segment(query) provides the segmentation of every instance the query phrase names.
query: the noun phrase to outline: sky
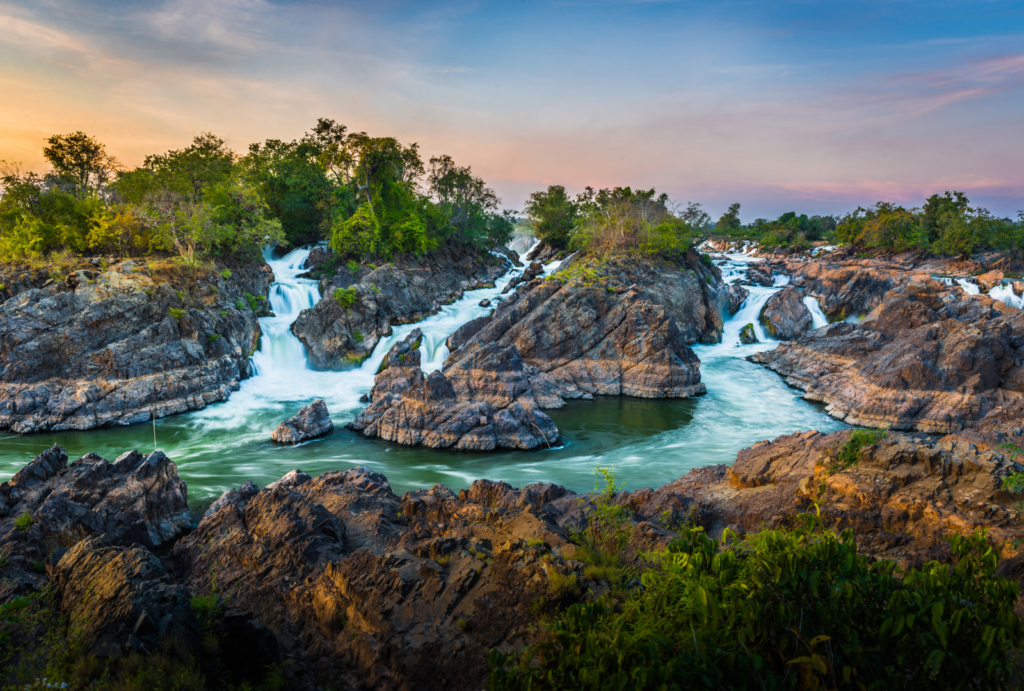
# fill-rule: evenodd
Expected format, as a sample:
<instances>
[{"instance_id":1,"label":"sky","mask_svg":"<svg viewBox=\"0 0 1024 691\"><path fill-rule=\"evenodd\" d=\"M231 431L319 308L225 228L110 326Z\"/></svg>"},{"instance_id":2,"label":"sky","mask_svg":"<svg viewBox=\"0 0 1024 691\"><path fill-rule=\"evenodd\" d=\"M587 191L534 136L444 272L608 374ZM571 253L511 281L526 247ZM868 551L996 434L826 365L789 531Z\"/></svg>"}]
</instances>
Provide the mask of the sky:
<instances>
[{"instance_id":1,"label":"sky","mask_svg":"<svg viewBox=\"0 0 1024 691\"><path fill-rule=\"evenodd\" d=\"M510 208L520 209L528 193L556 183L578 192L584 185L654 187L680 202L701 202L715 217L737 201L743 222L784 213L839 214L883 199L917 206L930 194L956 188L997 215L1014 216L1024 205L1024 2L917 0L864 1L520 0L446 2L387 0L348 2L275 0L0 0L0 158L42 172L41 148L47 135L82 130L97 137L127 166L139 165L145 155L185 146L200 132L213 131L242 153L254 140L298 138L324 116L357 130L419 144L425 156L447 153L485 179Z\"/></svg>"}]
</instances>

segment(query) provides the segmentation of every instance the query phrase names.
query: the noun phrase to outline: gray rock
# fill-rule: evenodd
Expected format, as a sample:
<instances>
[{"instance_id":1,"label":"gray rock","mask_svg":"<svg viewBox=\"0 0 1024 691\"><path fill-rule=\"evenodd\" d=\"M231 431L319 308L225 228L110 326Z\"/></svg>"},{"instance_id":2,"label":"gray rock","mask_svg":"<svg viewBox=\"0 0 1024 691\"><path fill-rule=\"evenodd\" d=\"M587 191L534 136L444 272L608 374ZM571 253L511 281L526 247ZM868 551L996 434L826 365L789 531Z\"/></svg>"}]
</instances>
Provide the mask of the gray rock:
<instances>
[{"instance_id":1,"label":"gray rock","mask_svg":"<svg viewBox=\"0 0 1024 691\"><path fill-rule=\"evenodd\" d=\"M770 335L776 339L786 341L793 340L800 337L810 329L813 324L813 317L805 304L799 290L792 286L788 286L782 290L772 295L766 302L760 313L759 318L762 324Z\"/></svg>"},{"instance_id":2,"label":"gray rock","mask_svg":"<svg viewBox=\"0 0 1024 691\"><path fill-rule=\"evenodd\" d=\"M273 441L284 444L294 444L324 435L333 430L333 424L330 418L325 402L320 398L303 408L294 416L281 424L270 436Z\"/></svg>"},{"instance_id":3,"label":"gray rock","mask_svg":"<svg viewBox=\"0 0 1024 691\"><path fill-rule=\"evenodd\" d=\"M748 265L746 274L747 280L754 284L769 287L774 286L774 275L771 267L764 263L752 263Z\"/></svg>"}]
</instances>

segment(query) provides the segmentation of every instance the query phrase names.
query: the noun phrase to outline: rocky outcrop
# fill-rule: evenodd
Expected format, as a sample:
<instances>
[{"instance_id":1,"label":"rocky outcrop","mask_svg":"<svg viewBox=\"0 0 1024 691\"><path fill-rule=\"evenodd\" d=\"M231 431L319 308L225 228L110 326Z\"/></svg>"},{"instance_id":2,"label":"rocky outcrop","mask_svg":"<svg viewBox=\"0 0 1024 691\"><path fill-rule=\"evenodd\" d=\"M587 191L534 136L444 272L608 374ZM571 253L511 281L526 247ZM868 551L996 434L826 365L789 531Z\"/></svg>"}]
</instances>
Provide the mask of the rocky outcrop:
<instances>
[{"instance_id":1,"label":"rocky outcrop","mask_svg":"<svg viewBox=\"0 0 1024 691\"><path fill-rule=\"evenodd\" d=\"M507 271L514 259L496 256L490 252L447 246L422 258L400 257L392 263L359 272L357 276L352 276L346 267L340 267L335 277L321 281L323 297L313 308L301 311L291 330L307 347L310 361L316 368L329 369L354 364L369 356L379 341L390 334L393 325L419 321L439 311L442 306L461 298L464 291L490 286Z\"/></svg>"},{"instance_id":2,"label":"rocky outcrop","mask_svg":"<svg viewBox=\"0 0 1024 691\"><path fill-rule=\"evenodd\" d=\"M49 560L56 564L65 549L90 536L102 536L106 544L124 546L140 545L156 549L175 539L191 526L186 485L177 475L175 464L162 453L155 452L145 456L136 451L125 452L112 463L94 454L89 454L70 464L63 448L55 446L41 454L15 474L9 482L0 483L0 553L7 568L0 567L0 603L11 596L38 588L45 579L40 566Z\"/></svg>"},{"instance_id":3,"label":"rocky outcrop","mask_svg":"<svg viewBox=\"0 0 1024 691\"><path fill-rule=\"evenodd\" d=\"M788 384L806 391L805 398L825 403L829 414L853 424L894 429L915 429L932 433L948 433L972 426L994 410L1019 398L1024 392L1024 349L1024 313L984 296L967 296L959 286L950 287L925 277L887 294L883 302L859 325L840 323L810 332L798 340L750 357L784 376Z\"/></svg>"},{"instance_id":4,"label":"rocky outcrop","mask_svg":"<svg viewBox=\"0 0 1024 691\"><path fill-rule=\"evenodd\" d=\"M425 446L433 448L452 448L465 451L489 451L501 448L526 450L557 445L559 438L557 428L547 415L541 412L529 389L496 392L490 397L457 394L451 382L439 371L426 376L419 368L391 368L379 375L387 384L375 388L371 403L348 426L368 437L375 437L409 446ZM515 361L493 374L501 379L502 386L511 378L526 382L522 361Z\"/></svg>"},{"instance_id":5,"label":"rocky outcrop","mask_svg":"<svg viewBox=\"0 0 1024 691\"><path fill-rule=\"evenodd\" d=\"M752 263L748 265L746 273L746 280L751 284L769 287L773 286L775 281L773 271L770 265L763 263Z\"/></svg>"},{"instance_id":6,"label":"rocky outcrop","mask_svg":"<svg viewBox=\"0 0 1024 691\"><path fill-rule=\"evenodd\" d=\"M787 260L773 263L776 271L790 276L792 285L800 288L805 295L816 298L830 322L842 321L850 317L865 315L880 304L884 295L891 290L907 284L915 274L922 278L929 276L927 271L915 269L913 264L891 264L883 261L867 259L836 262L823 260Z\"/></svg>"},{"instance_id":7,"label":"rocky outcrop","mask_svg":"<svg viewBox=\"0 0 1024 691\"><path fill-rule=\"evenodd\" d=\"M100 538L89 538L79 542L64 554L53 569L53 581L61 595L61 608L80 629L87 644L87 653L110 658L131 651L145 653L157 650L158 642L167 645L171 637L187 650L197 644L202 636L199 623L191 606L189 589L171 581L158 558L143 547L106 546Z\"/></svg>"},{"instance_id":8,"label":"rocky outcrop","mask_svg":"<svg viewBox=\"0 0 1024 691\"><path fill-rule=\"evenodd\" d=\"M328 434L334 428L325 401L319 398L309 405L302 408L296 415L282 423L271 433L271 440L283 444L294 444Z\"/></svg>"},{"instance_id":9,"label":"rocky outcrop","mask_svg":"<svg viewBox=\"0 0 1024 691\"><path fill-rule=\"evenodd\" d=\"M250 373L248 358L258 344L259 328L255 309L262 312L271 275L264 265L236 265L230 271L192 274L169 262L124 261L106 270L88 263L59 282L50 279L38 288L30 282L0 305L0 428L22 433L50 430L80 430L109 425L125 425L201 408L226 399Z\"/></svg>"},{"instance_id":10,"label":"rocky outcrop","mask_svg":"<svg viewBox=\"0 0 1024 691\"><path fill-rule=\"evenodd\" d=\"M726 314L733 315L738 311L746 299L749 295L749 291L744 287L738 284L734 283L728 285L722 293L723 298L722 303L722 307Z\"/></svg>"},{"instance_id":11,"label":"rocky outcrop","mask_svg":"<svg viewBox=\"0 0 1024 691\"><path fill-rule=\"evenodd\" d=\"M312 477L294 472L288 482L269 487L243 501L224 502L204 516L196 531L177 543L169 560L178 579L196 593L208 592L213 581L230 597L230 605L258 613L261 622L272 622L285 657L293 662L293 688L313 688L316 678L338 679L354 688L393 689L478 689L486 685L488 650L518 644L532 636L529 628L555 574L578 576L581 566L565 557L573 553L563 528L544 511L553 502L572 503L572 493L553 485L537 485L518 491L503 483L478 482L458 495L442 485L397 497L385 477L364 467Z\"/></svg>"},{"instance_id":12,"label":"rocky outcrop","mask_svg":"<svg viewBox=\"0 0 1024 691\"><path fill-rule=\"evenodd\" d=\"M809 330L813 322L812 315L804 303L800 291L792 286L788 286L782 290L770 296L759 314L759 320L770 336L778 340L787 341L797 338Z\"/></svg>"},{"instance_id":13,"label":"rocky outcrop","mask_svg":"<svg viewBox=\"0 0 1024 691\"><path fill-rule=\"evenodd\" d=\"M718 271L695 259L687 271L674 266L635 262L627 258L595 265L585 259L551 279L529 283L500 305L491 317L472 323L452 336L449 344L458 346L446 360L444 370L457 391L475 389L471 380L482 372L472 359L477 351L485 351L484 359L500 356L510 362L521 360L532 396L542 408L559 407L566 399L589 398L595 395L626 395L644 397L688 397L703 393L697 358L687 344L700 339L717 340L721 332Z\"/></svg>"}]
</instances>

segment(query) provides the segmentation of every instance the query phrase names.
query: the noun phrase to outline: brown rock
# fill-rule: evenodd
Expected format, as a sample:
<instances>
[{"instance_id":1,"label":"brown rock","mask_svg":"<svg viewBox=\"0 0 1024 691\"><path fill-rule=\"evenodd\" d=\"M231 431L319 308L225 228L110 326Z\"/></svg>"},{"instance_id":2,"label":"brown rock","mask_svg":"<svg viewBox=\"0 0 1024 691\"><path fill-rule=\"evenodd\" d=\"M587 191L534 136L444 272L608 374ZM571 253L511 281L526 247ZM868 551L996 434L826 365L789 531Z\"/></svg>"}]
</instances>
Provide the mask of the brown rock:
<instances>
[{"instance_id":1,"label":"brown rock","mask_svg":"<svg viewBox=\"0 0 1024 691\"><path fill-rule=\"evenodd\" d=\"M334 429L325 401L318 399L309 405L302 408L296 415L282 423L271 433L271 440L283 444L294 444L327 434Z\"/></svg>"},{"instance_id":2,"label":"brown rock","mask_svg":"<svg viewBox=\"0 0 1024 691\"><path fill-rule=\"evenodd\" d=\"M802 296L799 290L792 286L788 286L782 290L772 295L766 302L759 315L759 319L769 335L776 339L786 341L792 340L802 335L811 328L813 321L811 313L803 302Z\"/></svg>"},{"instance_id":3,"label":"brown rock","mask_svg":"<svg viewBox=\"0 0 1024 691\"><path fill-rule=\"evenodd\" d=\"M1000 285L1004 277L1004 275L1002 271L995 270L987 272L976 277L977 283L982 293L988 293L992 288Z\"/></svg>"}]
</instances>

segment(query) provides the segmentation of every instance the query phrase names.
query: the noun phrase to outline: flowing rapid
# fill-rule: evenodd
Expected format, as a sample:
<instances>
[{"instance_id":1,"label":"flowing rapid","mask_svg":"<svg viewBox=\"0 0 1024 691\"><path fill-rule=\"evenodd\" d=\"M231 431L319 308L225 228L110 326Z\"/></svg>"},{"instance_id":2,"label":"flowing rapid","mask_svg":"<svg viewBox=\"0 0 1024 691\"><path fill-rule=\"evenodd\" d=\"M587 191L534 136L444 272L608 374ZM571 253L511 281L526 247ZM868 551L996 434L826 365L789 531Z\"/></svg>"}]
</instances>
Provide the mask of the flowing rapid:
<instances>
[{"instance_id":1,"label":"flowing rapid","mask_svg":"<svg viewBox=\"0 0 1024 691\"><path fill-rule=\"evenodd\" d=\"M779 275L773 288L754 286L740 310L725 322L722 343L695 346L708 394L695 399L663 400L605 397L590 401L574 401L557 410L548 411L563 435L564 446L536 452L505 451L477 454L402 447L377 440L369 440L343 427L361 410L360 396L370 390L378 365L392 345L416 327L424 332L421 351L424 370L439 369L447 355L445 339L461 325L490 311L478 306L481 300L501 301L501 290L523 269L513 269L492 288L467 291L462 299L421 322L394 327L361 366L345 371L316 371L309 366L304 346L289 329L300 312L320 300L316 281L300 278L309 250L301 249L268 261L276 277L268 296L274 315L260 319L262 339L252 359L255 374L229 400L196 412L129 427L0 437L0 478L8 477L49 444L61 443L73 459L91 451L111 459L131 447L148 453L155 446L172 457L189 485L189 496L198 506L248 478L263 486L297 467L311 474L363 465L385 473L397 492L443 483L458 490L479 478L501 479L518 486L549 480L581 491L592 487L594 466L611 464L629 489L663 484L698 466L731 462L739 450L759 441L806 429L829 431L844 427L771 372L743 359L752 353L777 346L760 325L758 315L766 300L790 280ZM268 439L276 425L316 398L325 399L336 426L331 435L292 447L280 447ZM753 257L735 253L721 267L726 282L740 280ZM752 322L760 344L740 345L738 331ZM824 324L820 308L808 303L817 327ZM546 274L557 270L561 261L545 265Z\"/></svg>"}]
</instances>

